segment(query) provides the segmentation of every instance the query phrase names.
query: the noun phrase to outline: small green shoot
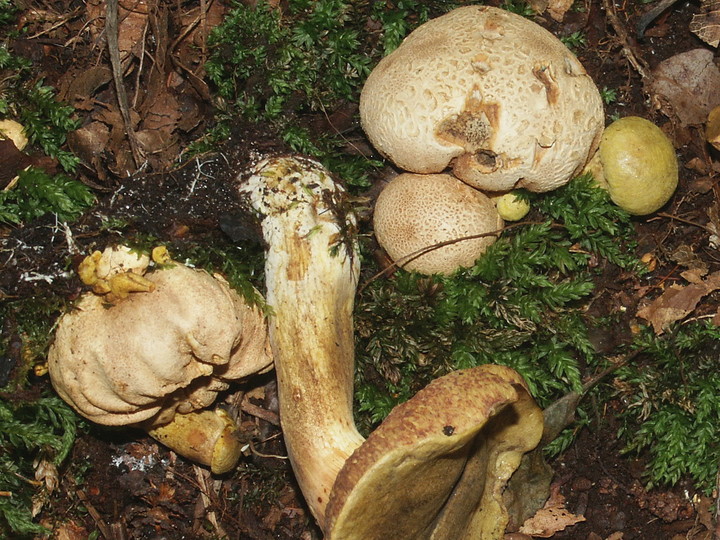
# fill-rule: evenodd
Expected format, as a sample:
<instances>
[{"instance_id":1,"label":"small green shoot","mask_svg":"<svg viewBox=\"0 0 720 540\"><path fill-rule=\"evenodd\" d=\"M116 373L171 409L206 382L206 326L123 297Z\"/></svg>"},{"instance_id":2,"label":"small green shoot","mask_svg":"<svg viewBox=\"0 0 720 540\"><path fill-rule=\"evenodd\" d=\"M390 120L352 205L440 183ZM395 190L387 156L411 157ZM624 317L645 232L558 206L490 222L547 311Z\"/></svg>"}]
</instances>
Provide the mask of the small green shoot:
<instances>
[{"instance_id":1,"label":"small green shoot","mask_svg":"<svg viewBox=\"0 0 720 540\"><path fill-rule=\"evenodd\" d=\"M576 31L569 35L561 37L560 40L569 50L576 51L585 46L587 42L586 36L580 31Z\"/></svg>"},{"instance_id":2,"label":"small green shoot","mask_svg":"<svg viewBox=\"0 0 720 540\"><path fill-rule=\"evenodd\" d=\"M527 18L533 18L536 14L536 13L529 3L523 0L507 0L502 3L500 7L505 10Z\"/></svg>"},{"instance_id":3,"label":"small green shoot","mask_svg":"<svg viewBox=\"0 0 720 540\"><path fill-rule=\"evenodd\" d=\"M607 87L603 87L603 88L600 92L601 97L603 101L606 105L609 105L616 102L618 98L618 94L617 89L612 89Z\"/></svg>"}]
</instances>

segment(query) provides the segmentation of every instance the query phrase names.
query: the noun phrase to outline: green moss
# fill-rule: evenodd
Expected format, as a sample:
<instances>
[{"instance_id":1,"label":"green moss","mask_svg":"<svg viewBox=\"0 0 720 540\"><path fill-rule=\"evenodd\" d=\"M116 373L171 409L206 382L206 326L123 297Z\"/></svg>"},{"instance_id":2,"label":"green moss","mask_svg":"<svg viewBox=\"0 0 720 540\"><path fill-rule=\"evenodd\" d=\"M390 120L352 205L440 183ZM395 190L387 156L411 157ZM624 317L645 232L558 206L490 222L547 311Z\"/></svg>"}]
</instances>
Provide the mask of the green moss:
<instances>
[{"instance_id":1,"label":"green moss","mask_svg":"<svg viewBox=\"0 0 720 540\"><path fill-rule=\"evenodd\" d=\"M40 169L30 168L20 172L17 184L10 190L0 191L0 223L18 224L30 221L48 214L56 214L58 221L72 221L76 219L95 202L95 197L91 190L82 183L62 174L52 176Z\"/></svg>"},{"instance_id":2,"label":"green moss","mask_svg":"<svg viewBox=\"0 0 720 540\"><path fill-rule=\"evenodd\" d=\"M27 535L48 533L45 528L33 520L31 513L32 498L45 488L41 485L32 484L35 478L35 464L43 458L57 466L65 460L74 442L79 421L74 412L57 396L44 396L36 399L27 400L14 404L4 398L0 400L0 466L0 484L3 490L11 492L12 496L0 496L0 535L5 538L19 538Z\"/></svg>"},{"instance_id":3,"label":"green moss","mask_svg":"<svg viewBox=\"0 0 720 540\"><path fill-rule=\"evenodd\" d=\"M28 60L11 54L5 46L0 46L0 69L4 70L3 86L0 95L0 115L15 119L23 125L31 145L36 143L49 156L56 158L65 171L72 172L79 162L78 158L63 148L68 132L78 128L80 123L74 116L74 108L57 101L54 89L44 84L42 80L36 80L32 75L32 65Z\"/></svg>"},{"instance_id":4,"label":"green moss","mask_svg":"<svg viewBox=\"0 0 720 540\"><path fill-rule=\"evenodd\" d=\"M679 324L661 336L656 336L650 328L644 328L635 341L634 346L642 351L635 361L620 370L615 381L615 392L625 405L620 416L623 422L620 434L626 443L625 452L645 455L648 460L646 479L649 485L673 485L683 478L690 478L697 488L709 495L716 485L716 476L720 459L720 427L717 420L720 415L720 401L717 396L720 385L719 357L720 353L720 328L707 321L697 321L686 324Z\"/></svg>"},{"instance_id":5,"label":"green moss","mask_svg":"<svg viewBox=\"0 0 720 540\"><path fill-rule=\"evenodd\" d=\"M208 76L219 96L218 126L204 141L204 148L229 136L233 119L239 117L276 130L293 151L316 157L352 186L365 187L369 186L368 173L381 164L347 151L353 146L344 133L337 132L330 123L319 122L340 108L352 115L365 79L380 58L395 48L408 33L432 14L439 14L456 6L456 2L438 1L430 3L410 1L391 2L359 2L290 0L282 12L261 1L252 7L237 3L210 37L211 56L205 67Z\"/></svg>"},{"instance_id":6,"label":"green moss","mask_svg":"<svg viewBox=\"0 0 720 540\"><path fill-rule=\"evenodd\" d=\"M31 145L37 146L47 155L56 159L65 172L72 173L80 160L65 148L67 133L79 127L73 108L56 100L55 90L34 77L31 64L28 60L10 53L6 46L0 45L0 68L3 72L3 84L0 90L0 117L14 119L22 125ZM85 185L62 174L51 176L41 170L32 168L19 173L20 180L13 189L0 193L0 223L16 224L28 221L49 213L55 213L61 221L74 220L95 201L92 193ZM5 20L3 14L8 15L0 4L0 24Z\"/></svg>"}]
</instances>

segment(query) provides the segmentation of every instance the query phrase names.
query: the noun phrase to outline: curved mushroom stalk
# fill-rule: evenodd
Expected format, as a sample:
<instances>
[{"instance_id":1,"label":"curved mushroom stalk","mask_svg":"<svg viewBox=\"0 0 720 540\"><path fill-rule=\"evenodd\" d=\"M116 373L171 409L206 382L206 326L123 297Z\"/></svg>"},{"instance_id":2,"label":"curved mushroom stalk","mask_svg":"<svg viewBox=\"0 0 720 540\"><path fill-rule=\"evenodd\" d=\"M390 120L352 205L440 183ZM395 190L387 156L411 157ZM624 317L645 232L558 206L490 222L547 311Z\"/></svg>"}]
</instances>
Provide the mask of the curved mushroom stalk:
<instances>
[{"instance_id":1,"label":"curved mushroom stalk","mask_svg":"<svg viewBox=\"0 0 720 540\"><path fill-rule=\"evenodd\" d=\"M338 472L350 455L363 441L354 424L352 405L354 350L352 313L359 270L359 260L351 233L356 225L354 214L344 214L345 191L321 165L311 160L295 157L276 157L261 162L241 188L260 217L264 239L268 245L266 263L266 301L273 311L268 321L269 333L278 381L280 416L289 458L299 484L313 514L322 525L329 494Z\"/></svg>"},{"instance_id":2,"label":"curved mushroom stalk","mask_svg":"<svg viewBox=\"0 0 720 540\"><path fill-rule=\"evenodd\" d=\"M507 521L501 493L524 452L538 444L542 430L542 414L528 394L522 378L512 370L498 366L482 366L441 377L394 411L365 442L355 429L351 405L354 362L352 309L359 268L354 238L355 218L344 210L344 191L320 164L305 158L275 157L260 162L239 188L259 215L267 248L266 272L267 300L273 311L268 323L278 381L281 421L290 461L309 507L328 538L402 539L501 538Z\"/></svg>"}]
</instances>

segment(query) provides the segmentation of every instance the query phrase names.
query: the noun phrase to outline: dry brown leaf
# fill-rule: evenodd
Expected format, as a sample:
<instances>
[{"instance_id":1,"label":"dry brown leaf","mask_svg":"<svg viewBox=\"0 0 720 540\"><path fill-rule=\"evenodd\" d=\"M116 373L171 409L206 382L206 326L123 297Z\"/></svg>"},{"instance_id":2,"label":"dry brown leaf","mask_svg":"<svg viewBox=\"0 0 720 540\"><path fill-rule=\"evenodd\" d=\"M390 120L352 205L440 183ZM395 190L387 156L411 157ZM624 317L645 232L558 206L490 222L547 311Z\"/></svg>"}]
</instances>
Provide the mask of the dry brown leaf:
<instances>
[{"instance_id":1,"label":"dry brown leaf","mask_svg":"<svg viewBox=\"0 0 720 540\"><path fill-rule=\"evenodd\" d=\"M158 2L150 0L151 5L144 0L125 0L118 3L118 47L123 65L133 56L138 57L142 54L142 50L148 28L148 15ZM88 26L93 40L98 40L103 36L107 6L105 0L91 0L86 3L87 19L92 23Z\"/></svg>"},{"instance_id":2,"label":"dry brown leaf","mask_svg":"<svg viewBox=\"0 0 720 540\"><path fill-rule=\"evenodd\" d=\"M650 93L656 96L663 111L670 116L676 116L683 126L692 125L704 125L711 110L715 107L720 105L720 69L715 65L713 51L703 48L688 51L671 57L659 64L652 73L652 79L649 85Z\"/></svg>"},{"instance_id":3,"label":"dry brown leaf","mask_svg":"<svg viewBox=\"0 0 720 540\"><path fill-rule=\"evenodd\" d=\"M86 540L89 536L89 532L83 526L72 521L60 524L53 528L53 537L57 540ZM50 524L45 523L46 526Z\"/></svg>"},{"instance_id":4,"label":"dry brown leaf","mask_svg":"<svg viewBox=\"0 0 720 540\"><path fill-rule=\"evenodd\" d=\"M563 530L567 527L586 520L585 516L573 514L563 507L547 507L540 510L531 518L524 523L519 532L525 534L541 538L550 538L556 533Z\"/></svg>"},{"instance_id":5,"label":"dry brown leaf","mask_svg":"<svg viewBox=\"0 0 720 540\"><path fill-rule=\"evenodd\" d=\"M585 521L585 517L581 515L577 515L570 512L565 508L565 498L559 491L558 486L554 485L550 497L543 508L539 510L535 515L525 521L519 531L519 533L541 538L550 538L556 533L563 530L569 526Z\"/></svg>"},{"instance_id":6,"label":"dry brown leaf","mask_svg":"<svg viewBox=\"0 0 720 540\"><path fill-rule=\"evenodd\" d=\"M708 276L706 280L684 286L674 285L668 288L663 294L648 305L638 311L636 315L651 323L656 334L661 335L670 323L681 320L694 311L698 303L703 297L720 288L720 270Z\"/></svg>"},{"instance_id":7,"label":"dry brown leaf","mask_svg":"<svg viewBox=\"0 0 720 540\"><path fill-rule=\"evenodd\" d=\"M706 126L706 140L716 149L720 150L720 106L716 106L709 114Z\"/></svg>"},{"instance_id":8,"label":"dry brown leaf","mask_svg":"<svg viewBox=\"0 0 720 540\"><path fill-rule=\"evenodd\" d=\"M547 7L547 11L554 20L558 22L562 22L565 14L570 8L575 0L549 0Z\"/></svg>"},{"instance_id":9,"label":"dry brown leaf","mask_svg":"<svg viewBox=\"0 0 720 540\"><path fill-rule=\"evenodd\" d=\"M107 148L110 137L110 130L105 123L98 121L94 121L68 134L67 139L70 147L74 154L80 158L83 164L94 170L98 171L100 167L100 157Z\"/></svg>"},{"instance_id":10,"label":"dry brown leaf","mask_svg":"<svg viewBox=\"0 0 720 540\"><path fill-rule=\"evenodd\" d=\"M701 5L701 13L695 14L690 22L689 29L701 39L705 42L714 47L718 47L720 43L720 0L702 0Z\"/></svg>"}]
</instances>

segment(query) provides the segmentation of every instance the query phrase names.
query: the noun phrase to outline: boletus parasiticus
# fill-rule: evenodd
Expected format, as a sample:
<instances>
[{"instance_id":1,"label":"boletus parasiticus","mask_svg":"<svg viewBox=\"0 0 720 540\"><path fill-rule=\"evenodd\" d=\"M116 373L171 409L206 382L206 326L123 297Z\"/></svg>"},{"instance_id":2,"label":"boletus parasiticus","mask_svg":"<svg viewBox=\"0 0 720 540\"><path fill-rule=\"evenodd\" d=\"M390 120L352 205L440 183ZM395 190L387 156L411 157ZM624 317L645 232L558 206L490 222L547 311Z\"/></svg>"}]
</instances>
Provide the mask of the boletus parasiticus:
<instances>
[{"instance_id":1,"label":"boletus parasiticus","mask_svg":"<svg viewBox=\"0 0 720 540\"><path fill-rule=\"evenodd\" d=\"M311 159L292 156L267 157L240 178L240 190L258 216L266 245L266 299L270 308L268 327L278 381L281 423L291 465L310 509L328 539L501 539L508 519L501 493L523 454L538 445L543 427L542 413L533 401L521 376L507 367L488 365L454 372L437 379L395 410L365 441L356 428L352 411L354 366L353 309L360 264L355 235L356 219L349 206L345 190L324 167Z\"/></svg>"},{"instance_id":2,"label":"boletus parasiticus","mask_svg":"<svg viewBox=\"0 0 720 540\"><path fill-rule=\"evenodd\" d=\"M607 190L613 202L632 215L647 215L659 210L669 201L677 188L679 176L678 162L673 144L661 129L652 122L642 117L628 116L614 121L604 130L598 150L586 167L587 171L591 172L599 185Z\"/></svg>"},{"instance_id":3,"label":"boletus parasiticus","mask_svg":"<svg viewBox=\"0 0 720 540\"><path fill-rule=\"evenodd\" d=\"M457 8L420 26L407 36L397 49L381 60L369 75L361 93L360 108L362 127L375 148L403 170L418 173L437 173L451 167L456 177L477 188L488 191L508 191L519 187L538 192L550 191L564 184L580 171L596 148L604 125L602 100L594 83L574 54L557 38L537 24L521 16L490 6L471 5Z\"/></svg>"},{"instance_id":4,"label":"boletus parasiticus","mask_svg":"<svg viewBox=\"0 0 720 540\"><path fill-rule=\"evenodd\" d=\"M96 423L111 426L138 426L181 455L210 467L216 473L226 472L234 467L240 455L241 443L234 435L237 430L229 415L222 410L207 410L219 393L228 388L230 382L272 368L265 318L259 308L250 305L220 277L166 259L152 271L148 271L149 257L121 246L93 253L80 264L79 275L94 290L84 293L76 304L60 318L47 360L51 381L57 393L80 414Z\"/></svg>"}]
</instances>

